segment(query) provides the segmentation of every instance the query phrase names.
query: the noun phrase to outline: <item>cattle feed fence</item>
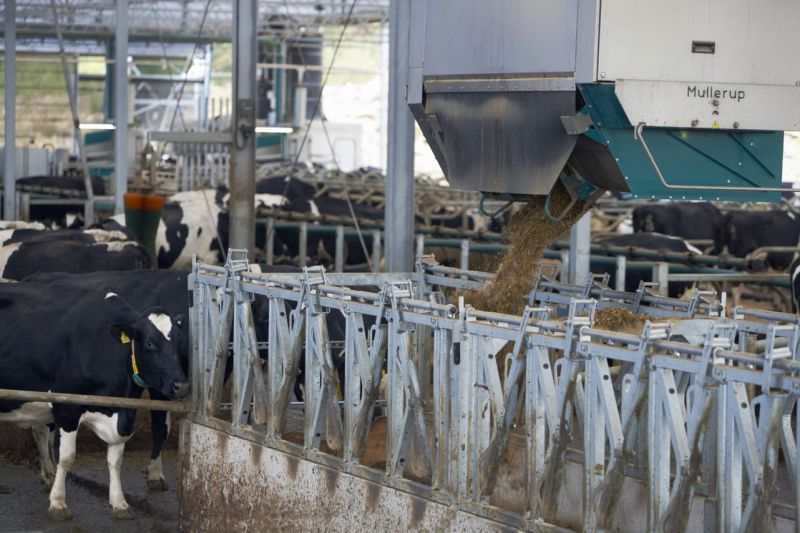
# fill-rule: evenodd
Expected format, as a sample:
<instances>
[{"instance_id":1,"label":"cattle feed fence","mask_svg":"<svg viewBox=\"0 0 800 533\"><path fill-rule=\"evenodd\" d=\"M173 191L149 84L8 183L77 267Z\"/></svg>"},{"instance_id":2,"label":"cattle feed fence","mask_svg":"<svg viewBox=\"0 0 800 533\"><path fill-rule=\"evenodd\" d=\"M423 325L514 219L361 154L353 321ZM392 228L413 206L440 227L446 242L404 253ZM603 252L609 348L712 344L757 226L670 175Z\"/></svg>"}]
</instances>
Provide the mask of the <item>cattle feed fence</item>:
<instances>
[{"instance_id":1,"label":"cattle feed fence","mask_svg":"<svg viewBox=\"0 0 800 533\"><path fill-rule=\"evenodd\" d=\"M798 252L796 247L761 247L747 258L645 249L640 247L593 244L590 250L590 263L593 268L614 268L617 288L623 289L628 273L648 273L659 285L661 292L668 293L670 284L679 284L708 282L790 288L791 281L786 273L764 272L746 272L751 257L758 257L768 252ZM358 232L349 225L353 221L348 217L326 216L316 217L312 215L290 212L282 214L271 212L267 215L261 214L257 222L265 227L264 263L269 266L281 261L294 262L301 267L327 259L334 272L368 271L379 272L382 268L384 231L381 224L374 221L361 220L361 234L367 247L368 261L362 264L349 261L346 240L358 236ZM485 262L489 256L505 253L507 247L499 233L463 230L439 226L418 225L415 229L415 245L417 256L434 249L445 255L462 269L467 270L476 254ZM276 232L289 232L298 244L297 255L280 257L275 254ZM558 260L563 266L569 262L568 242L555 242L544 254L545 259ZM320 256L319 251L308 247L313 236L328 236L332 243L324 253L331 257ZM446 250L455 250L452 255Z\"/></svg>"},{"instance_id":2,"label":"cattle feed fence","mask_svg":"<svg viewBox=\"0 0 800 533\"><path fill-rule=\"evenodd\" d=\"M195 504L212 501L233 482L240 496L227 502L231 514L240 506L254 519L284 519L295 525L320 524L315 502L322 500L348 523L369 527L397 514L395 525L451 529L494 525L539 531L554 524L578 530L661 531L700 530L737 531L794 530L798 508L797 397L800 392L799 329L796 315L737 308L729 318L714 293L697 292L690 300L669 299L645 284L633 293L610 289L606 277L595 276L584 285L561 284L546 267L540 267L522 315L487 312L465 304L461 292L484 287L492 275L440 266L422 256L411 274L331 274L318 267L305 268L302 274L251 274L245 252L231 250L224 268L195 263L189 283L192 294L192 411L185 440L191 451L182 487ZM604 313L622 308L649 317L642 328L629 331L606 331L598 326ZM334 316L345 323L344 361L331 349L329 330ZM366 460L381 414L386 415L381 461ZM265 298L269 311L268 324L254 320L251 303ZM302 408L290 405L298 376L304 375ZM258 328L267 328L267 356L263 360L256 341ZM363 483L367 492L346 492L347 506L331 503L347 487L355 491ZM229 394L224 381L231 335L233 339ZM411 498L412 506L380 507L394 498ZM262 461L262 452L236 455L240 442L271 456ZM302 514L285 510L302 500ZM219 438L204 438L209 430Z\"/></svg>"}]
</instances>

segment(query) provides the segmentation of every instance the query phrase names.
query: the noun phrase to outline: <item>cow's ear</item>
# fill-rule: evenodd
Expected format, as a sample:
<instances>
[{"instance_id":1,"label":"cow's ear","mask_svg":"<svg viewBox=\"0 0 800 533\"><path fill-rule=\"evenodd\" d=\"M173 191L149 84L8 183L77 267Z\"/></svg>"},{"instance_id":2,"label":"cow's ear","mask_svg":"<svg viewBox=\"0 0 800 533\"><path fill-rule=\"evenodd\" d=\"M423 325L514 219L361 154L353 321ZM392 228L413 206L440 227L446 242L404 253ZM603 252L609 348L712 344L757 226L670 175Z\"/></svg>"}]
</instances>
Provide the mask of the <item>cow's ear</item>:
<instances>
[{"instance_id":1,"label":"cow's ear","mask_svg":"<svg viewBox=\"0 0 800 533\"><path fill-rule=\"evenodd\" d=\"M111 336L117 341L122 344L129 344L134 336L134 329L126 324L115 324L111 326L110 331Z\"/></svg>"}]
</instances>

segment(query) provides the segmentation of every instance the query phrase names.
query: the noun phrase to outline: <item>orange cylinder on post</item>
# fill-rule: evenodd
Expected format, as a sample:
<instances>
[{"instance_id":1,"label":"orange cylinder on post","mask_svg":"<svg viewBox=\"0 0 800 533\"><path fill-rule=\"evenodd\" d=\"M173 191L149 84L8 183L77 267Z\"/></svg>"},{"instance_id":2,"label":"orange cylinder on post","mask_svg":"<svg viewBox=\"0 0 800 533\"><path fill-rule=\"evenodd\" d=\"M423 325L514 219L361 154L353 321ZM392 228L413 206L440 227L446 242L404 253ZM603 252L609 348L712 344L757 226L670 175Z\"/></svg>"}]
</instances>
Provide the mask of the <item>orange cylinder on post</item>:
<instances>
[{"instance_id":1,"label":"orange cylinder on post","mask_svg":"<svg viewBox=\"0 0 800 533\"><path fill-rule=\"evenodd\" d=\"M164 197L157 195L149 195L137 193L126 193L124 197L125 215L126 225L135 235L140 244L146 249L153 268L157 268L157 260L155 239L165 201Z\"/></svg>"}]
</instances>

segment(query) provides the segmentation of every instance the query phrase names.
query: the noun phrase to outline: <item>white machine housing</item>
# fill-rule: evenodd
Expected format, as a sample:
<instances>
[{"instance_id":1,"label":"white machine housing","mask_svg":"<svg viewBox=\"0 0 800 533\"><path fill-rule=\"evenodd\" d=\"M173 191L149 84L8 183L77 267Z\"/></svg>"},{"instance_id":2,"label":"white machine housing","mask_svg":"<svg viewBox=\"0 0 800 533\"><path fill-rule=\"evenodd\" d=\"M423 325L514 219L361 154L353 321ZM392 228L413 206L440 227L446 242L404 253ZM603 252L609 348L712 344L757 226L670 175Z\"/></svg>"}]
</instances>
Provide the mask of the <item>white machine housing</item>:
<instances>
[{"instance_id":1,"label":"white machine housing","mask_svg":"<svg viewBox=\"0 0 800 533\"><path fill-rule=\"evenodd\" d=\"M781 0L411 0L411 12L407 102L447 178L457 187L495 193L547 194L568 162L573 168L601 170L585 178L602 189L629 190L622 171L616 169L620 156L607 153L609 147L586 139L587 128L584 87L588 85L611 87L617 101L603 111L620 127L620 118L630 126L680 131L781 132L800 128L800 2ZM723 169L742 161L728 142L713 182L767 185L770 180L780 181L780 154L763 143L754 142L754 165L770 168L766 176L741 175L726 181ZM594 127L609 127L610 121L603 120ZM706 170L685 168L679 174ZM774 138L763 138L774 147Z\"/></svg>"}]
</instances>

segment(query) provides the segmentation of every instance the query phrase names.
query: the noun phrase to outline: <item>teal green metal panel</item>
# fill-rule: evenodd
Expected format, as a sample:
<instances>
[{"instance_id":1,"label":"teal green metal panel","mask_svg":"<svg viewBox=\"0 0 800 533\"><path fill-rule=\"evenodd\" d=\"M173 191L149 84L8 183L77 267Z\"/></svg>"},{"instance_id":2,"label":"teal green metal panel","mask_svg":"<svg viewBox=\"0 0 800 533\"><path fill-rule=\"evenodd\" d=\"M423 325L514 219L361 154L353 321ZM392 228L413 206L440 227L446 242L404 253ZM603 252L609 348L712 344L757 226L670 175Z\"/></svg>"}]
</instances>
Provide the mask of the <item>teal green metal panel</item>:
<instances>
[{"instance_id":1,"label":"teal green metal panel","mask_svg":"<svg viewBox=\"0 0 800 533\"><path fill-rule=\"evenodd\" d=\"M282 138L284 134L277 133L268 133L264 134L258 134L256 138L256 148L263 148L275 146L280 146L282 142Z\"/></svg>"},{"instance_id":2,"label":"teal green metal panel","mask_svg":"<svg viewBox=\"0 0 800 533\"><path fill-rule=\"evenodd\" d=\"M90 167L89 171L90 175L94 176L103 177L108 177L113 175L114 171L113 166L104 166L100 167Z\"/></svg>"},{"instance_id":3,"label":"teal green metal panel","mask_svg":"<svg viewBox=\"0 0 800 533\"><path fill-rule=\"evenodd\" d=\"M780 187L782 174L783 144L783 132L742 132L736 131L660 128L644 127L643 136L667 182L671 185L737 186L756 187ZM740 201L779 201L781 194L774 192L668 189L661 184L656 171L639 141L634 138L634 128L627 118L614 92L614 84L588 84L578 87L586 105L582 111L591 115L594 126L585 135L607 146L626 179L631 192L639 198L694 199Z\"/></svg>"},{"instance_id":4,"label":"teal green metal panel","mask_svg":"<svg viewBox=\"0 0 800 533\"><path fill-rule=\"evenodd\" d=\"M102 130L100 131L95 131L86 133L84 137L84 144L89 145L96 144L106 142L113 142L113 130Z\"/></svg>"}]
</instances>

